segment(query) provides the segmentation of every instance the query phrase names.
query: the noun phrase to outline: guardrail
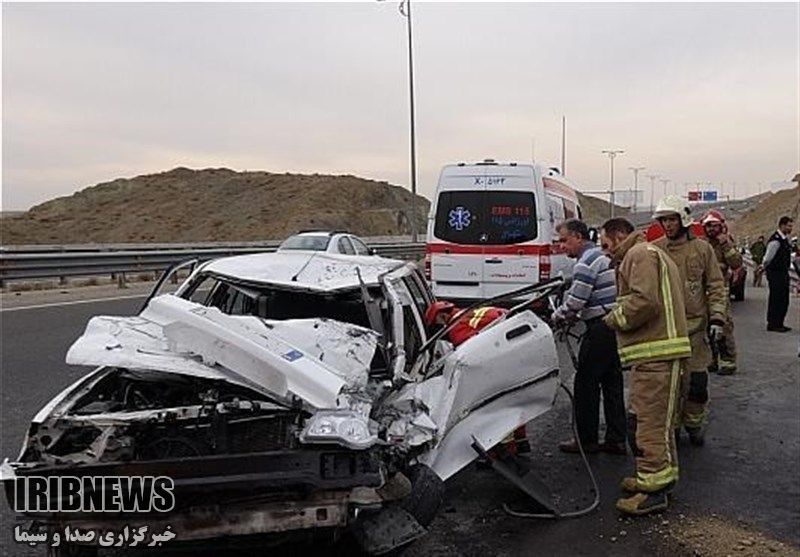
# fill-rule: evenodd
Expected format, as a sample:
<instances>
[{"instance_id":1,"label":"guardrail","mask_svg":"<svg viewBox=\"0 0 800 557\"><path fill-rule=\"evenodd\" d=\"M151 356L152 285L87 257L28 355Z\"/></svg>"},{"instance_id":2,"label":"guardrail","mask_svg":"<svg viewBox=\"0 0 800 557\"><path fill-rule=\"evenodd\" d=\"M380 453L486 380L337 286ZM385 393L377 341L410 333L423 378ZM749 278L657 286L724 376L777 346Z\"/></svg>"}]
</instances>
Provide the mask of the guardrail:
<instances>
[{"instance_id":1,"label":"guardrail","mask_svg":"<svg viewBox=\"0 0 800 557\"><path fill-rule=\"evenodd\" d=\"M63 283L69 277L112 275L124 277L125 273L161 271L178 262L194 258L204 261L226 256L274 252L280 242L263 242L258 243L224 244L172 244L60 246L7 246L0 248L0 287L8 281L59 278ZM424 255L425 243L374 241L367 240L368 246L381 256L400 259L417 259Z\"/></svg>"}]
</instances>

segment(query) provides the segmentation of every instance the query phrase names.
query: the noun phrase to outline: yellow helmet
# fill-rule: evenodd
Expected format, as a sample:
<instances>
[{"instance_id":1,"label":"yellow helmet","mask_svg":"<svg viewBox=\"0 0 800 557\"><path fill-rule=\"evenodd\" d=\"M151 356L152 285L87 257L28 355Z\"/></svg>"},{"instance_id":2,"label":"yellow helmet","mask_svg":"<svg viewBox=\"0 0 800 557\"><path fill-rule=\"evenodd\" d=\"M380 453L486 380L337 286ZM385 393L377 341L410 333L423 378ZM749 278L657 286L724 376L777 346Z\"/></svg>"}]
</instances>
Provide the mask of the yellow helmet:
<instances>
[{"instance_id":1,"label":"yellow helmet","mask_svg":"<svg viewBox=\"0 0 800 557\"><path fill-rule=\"evenodd\" d=\"M661 199L656 206L653 216L654 219L676 214L680 217L683 226L687 227L692 223L691 208L687 201L685 201L676 195L668 195Z\"/></svg>"}]
</instances>

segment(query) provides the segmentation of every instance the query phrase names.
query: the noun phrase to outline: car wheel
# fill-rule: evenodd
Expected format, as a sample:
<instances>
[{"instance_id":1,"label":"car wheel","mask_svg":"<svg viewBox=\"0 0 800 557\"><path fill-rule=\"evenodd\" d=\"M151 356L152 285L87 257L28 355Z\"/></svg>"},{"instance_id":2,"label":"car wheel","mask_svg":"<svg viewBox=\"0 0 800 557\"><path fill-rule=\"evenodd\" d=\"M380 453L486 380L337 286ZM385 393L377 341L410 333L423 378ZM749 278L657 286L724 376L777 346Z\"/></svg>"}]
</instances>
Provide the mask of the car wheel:
<instances>
[{"instance_id":1,"label":"car wheel","mask_svg":"<svg viewBox=\"0 0 800 557\"><path fill-rule=\"evenodd\" d=\"M406 474L412 485L410 494L402 501L401 506L413 516L421 526L428 527L437 514L444 498L444 482L427 466L419 464L409 468Z\"/></svg>"}]
</instances>

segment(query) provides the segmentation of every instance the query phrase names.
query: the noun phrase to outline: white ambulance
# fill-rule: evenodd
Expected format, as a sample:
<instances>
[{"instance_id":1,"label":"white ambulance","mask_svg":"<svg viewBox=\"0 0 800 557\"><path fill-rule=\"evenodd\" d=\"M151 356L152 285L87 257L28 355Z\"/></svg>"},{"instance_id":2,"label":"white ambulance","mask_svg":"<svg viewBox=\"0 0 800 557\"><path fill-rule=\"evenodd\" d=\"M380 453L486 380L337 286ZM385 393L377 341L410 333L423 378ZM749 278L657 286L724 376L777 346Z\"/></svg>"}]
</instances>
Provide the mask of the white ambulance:
<instances>
[{"instance_id":1,"label":"white ambulance","mask_svg":"<svg viewBox=\"0 0 800 557\"><path fill-rule=\"evenodd\" d=\"M473 164L460 163L446 166L442 170L428 220L425 266L427 275L437 298L469 301L488 298L559 275L570 278L574 261L568 258L558 243L557 224L566 218L582 218L575 187L556 169L536 164L500 163L489 159Z\"/></svg>"}]
</instances>

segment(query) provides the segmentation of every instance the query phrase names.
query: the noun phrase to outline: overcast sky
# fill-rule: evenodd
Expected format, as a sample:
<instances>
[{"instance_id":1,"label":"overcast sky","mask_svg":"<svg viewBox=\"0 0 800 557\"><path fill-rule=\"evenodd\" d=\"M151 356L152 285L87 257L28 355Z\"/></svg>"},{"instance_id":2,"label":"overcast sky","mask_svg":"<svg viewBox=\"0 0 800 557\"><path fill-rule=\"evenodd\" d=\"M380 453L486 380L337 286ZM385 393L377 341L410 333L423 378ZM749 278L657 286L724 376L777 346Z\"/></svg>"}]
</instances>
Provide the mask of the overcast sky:
<instances>
[{"instance_id":1,"label":"overcast sky","mask_svg":"<svg viewBox=\"0 0 800 557\"><path fill-rule=\"evenodd\" d=\"M22 209L95 183L183 166L354 175L408 185L408 91L405 26L394 2L357 3L174 4L2 4L3 210ZM631 183L630 166L643 166L683 187L684 182L736 182L738 195L795 175L799 166L798 4L584 4L414 3L419 191L430 198L442 164L491 158L530 161L532 137L537 160L558 165L560 157L560 118L567 116L567 174L585 190L608 187L608 164L601 149L626 149L616 162L618 189Z\"/></svg>"}]
</instances>

